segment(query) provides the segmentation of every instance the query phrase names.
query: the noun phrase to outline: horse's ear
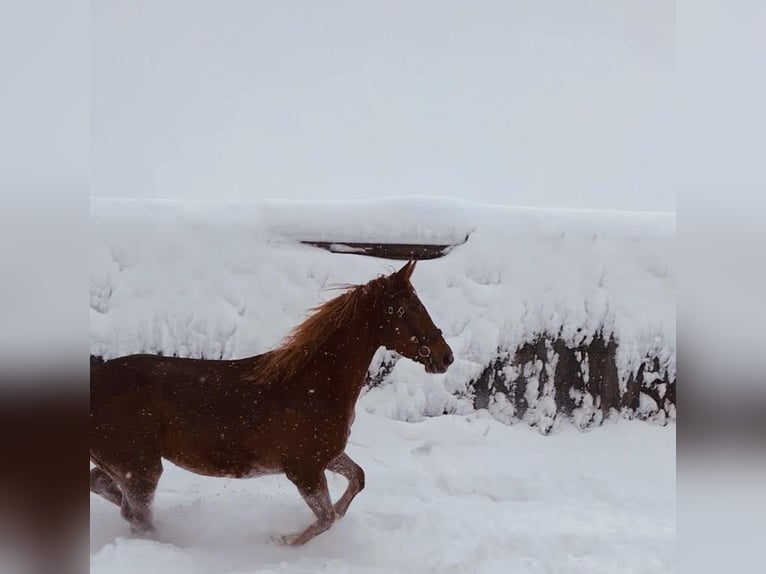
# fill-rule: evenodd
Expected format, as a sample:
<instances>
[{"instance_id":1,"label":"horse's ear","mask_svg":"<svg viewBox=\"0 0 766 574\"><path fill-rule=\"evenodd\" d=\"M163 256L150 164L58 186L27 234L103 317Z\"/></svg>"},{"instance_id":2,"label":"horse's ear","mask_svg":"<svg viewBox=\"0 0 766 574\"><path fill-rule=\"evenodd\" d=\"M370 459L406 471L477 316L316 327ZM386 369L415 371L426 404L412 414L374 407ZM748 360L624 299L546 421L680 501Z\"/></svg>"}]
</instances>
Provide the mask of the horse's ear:
<instances>
[{"instance_id":1,"label":"horse's ear","mask_svg":"<svg viewBox=\"0 0 766 574\"><path fill-rule=\"evenodd\" d=\"M410 260L395 274L397 278L405 282L409 282L410 279L417 263L417 260Z\"/></svg>"}]
</instances>

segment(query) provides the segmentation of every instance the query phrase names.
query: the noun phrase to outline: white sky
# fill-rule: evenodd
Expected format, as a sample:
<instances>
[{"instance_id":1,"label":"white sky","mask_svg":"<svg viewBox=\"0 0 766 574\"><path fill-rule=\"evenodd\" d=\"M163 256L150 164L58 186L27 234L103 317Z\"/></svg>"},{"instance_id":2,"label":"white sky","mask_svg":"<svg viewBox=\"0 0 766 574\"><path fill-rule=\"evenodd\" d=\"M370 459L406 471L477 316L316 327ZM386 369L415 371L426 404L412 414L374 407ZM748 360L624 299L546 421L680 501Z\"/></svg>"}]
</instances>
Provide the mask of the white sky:
<instances>
[{"instance_id":1,"label":"white sky","mask_svg":"<svg viewBox=\"0 0 766 574\"><path fill-rule=\"evenodd\" d=\"M667 0L402 1L373 1L114 0L94 2L92 21L92 195L195 198L344 198L404 195L443 195L522 205L656 210L676 209L673 179L674 3Z\"/></svg>"}]
</instances>

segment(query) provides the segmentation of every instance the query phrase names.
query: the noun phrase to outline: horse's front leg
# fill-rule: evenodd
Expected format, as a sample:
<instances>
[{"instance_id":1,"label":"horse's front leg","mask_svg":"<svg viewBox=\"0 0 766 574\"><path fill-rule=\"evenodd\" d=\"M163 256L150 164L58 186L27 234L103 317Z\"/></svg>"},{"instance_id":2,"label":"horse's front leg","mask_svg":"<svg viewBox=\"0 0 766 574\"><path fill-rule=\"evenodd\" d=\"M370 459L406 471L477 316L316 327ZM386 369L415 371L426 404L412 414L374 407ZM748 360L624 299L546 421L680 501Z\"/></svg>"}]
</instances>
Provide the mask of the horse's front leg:
<instances>
[{"instance_id":1,"label":"horse's front leg","mask_svg":"<svg viewBox=\"0 0 766 574\"><path fill-rule=\"evenodd\" d=\"M302 532L283 536L278 539L280 543L288 545L302 545L331 527L336 517L331 501L324 470L320 469L320 471L291 473L287 473L288 479L295 484L304 500L309 506L318 519Z\"/></svg>"},{"instance_id":2,"label":"horse's front leg","mask_svg":"<svg viewBox=\"0 0 766 574\"><path fill-rule=\"evenodd\" d=\"M327 469L341 475L348 480L348 485L345 491L334 507L336 514L340 517L344 516L350 504L355 497L365 487L365 475L363 469L344 452L330 462Z\"/></svg>"}]
</instances>

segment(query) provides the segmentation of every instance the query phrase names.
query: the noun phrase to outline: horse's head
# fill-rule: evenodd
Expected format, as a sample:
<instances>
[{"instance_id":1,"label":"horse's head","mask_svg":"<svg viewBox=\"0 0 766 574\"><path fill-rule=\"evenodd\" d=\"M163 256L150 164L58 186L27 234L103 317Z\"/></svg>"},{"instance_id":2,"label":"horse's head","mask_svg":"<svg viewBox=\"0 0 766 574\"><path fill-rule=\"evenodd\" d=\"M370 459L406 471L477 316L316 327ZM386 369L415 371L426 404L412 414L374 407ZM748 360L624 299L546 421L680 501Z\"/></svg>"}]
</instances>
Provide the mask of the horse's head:
<instances>
[{"instance_id":1,"label":"horse's head","mask_svg":"<svg viewBox=\"0 0 766 574\"><path fill-rule=\"evenodd\" d=\"M430 373L444 373L454 359L451 349L442 336L441 330L437 328L410 282L410 278L417 262L411 260L401 269L388 277L387 292L382 300L383 330L383 346L424 365L426 371Z\"/></svg>"}]
</instances>

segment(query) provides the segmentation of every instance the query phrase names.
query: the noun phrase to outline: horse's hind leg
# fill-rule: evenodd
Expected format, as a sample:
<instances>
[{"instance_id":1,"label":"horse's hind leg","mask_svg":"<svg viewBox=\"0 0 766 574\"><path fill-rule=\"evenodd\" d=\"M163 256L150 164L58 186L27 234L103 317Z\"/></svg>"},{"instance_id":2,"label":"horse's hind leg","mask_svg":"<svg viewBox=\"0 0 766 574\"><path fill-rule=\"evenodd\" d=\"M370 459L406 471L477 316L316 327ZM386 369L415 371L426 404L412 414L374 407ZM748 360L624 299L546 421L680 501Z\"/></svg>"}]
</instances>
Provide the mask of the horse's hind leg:
<instances>
[{"instance_id":1,"label":"horse's hind leg","mask_svg":"<svg viewBox=\"0 0 766 574\"><path fill-rule=\"evenodd\" d=\"M287 473L288 478L295 484L304 500L309 506L318 519L302 532L283 536L279 539L281 543L291 545L302 545L331 527L335 519L335 513L331 501L329 492L323 468L316 472L295 474Z\"/></svg>"},{"instance_id":2,"label":"horse's hind leg","mask_svg":"<svg viewBox=\"0 0 766 574\"><path fill-rule=\"evenodd\" d=\"M347 488L341 497L334 506L335 513L340 517L344 516L350 504L354 498L365 486L365 477L363 469L344 452L329 463L328 470L343 476L348 480L348 484Z\"/></svg>"},{"instance_id":3,"label":"horse's hind leg","mask_svg":"<svg viewBox=\"0 0 766 574\"><path fill-rule=\"evenodd\" d=\"M151 508L154 496L162 471L161 458L140 465L136 470L126 472L119 484L123 494L121 508L121 514L130 524L132 533L139 534L154 532L154 527L152 521L152 512Z\"/></svg>"},{"instance_id":4,"label":"horse's hind leg","mask_svg":"<svg viewBox=\"0 0 766 574\"><path fill-rule=\"evenodd\" d=\"M112 478L100 467L95 467L90 472L90 491L100 495L107 500L118 506L122 506L123 500L122 492Z\"/></svg>"}]
</instances>

